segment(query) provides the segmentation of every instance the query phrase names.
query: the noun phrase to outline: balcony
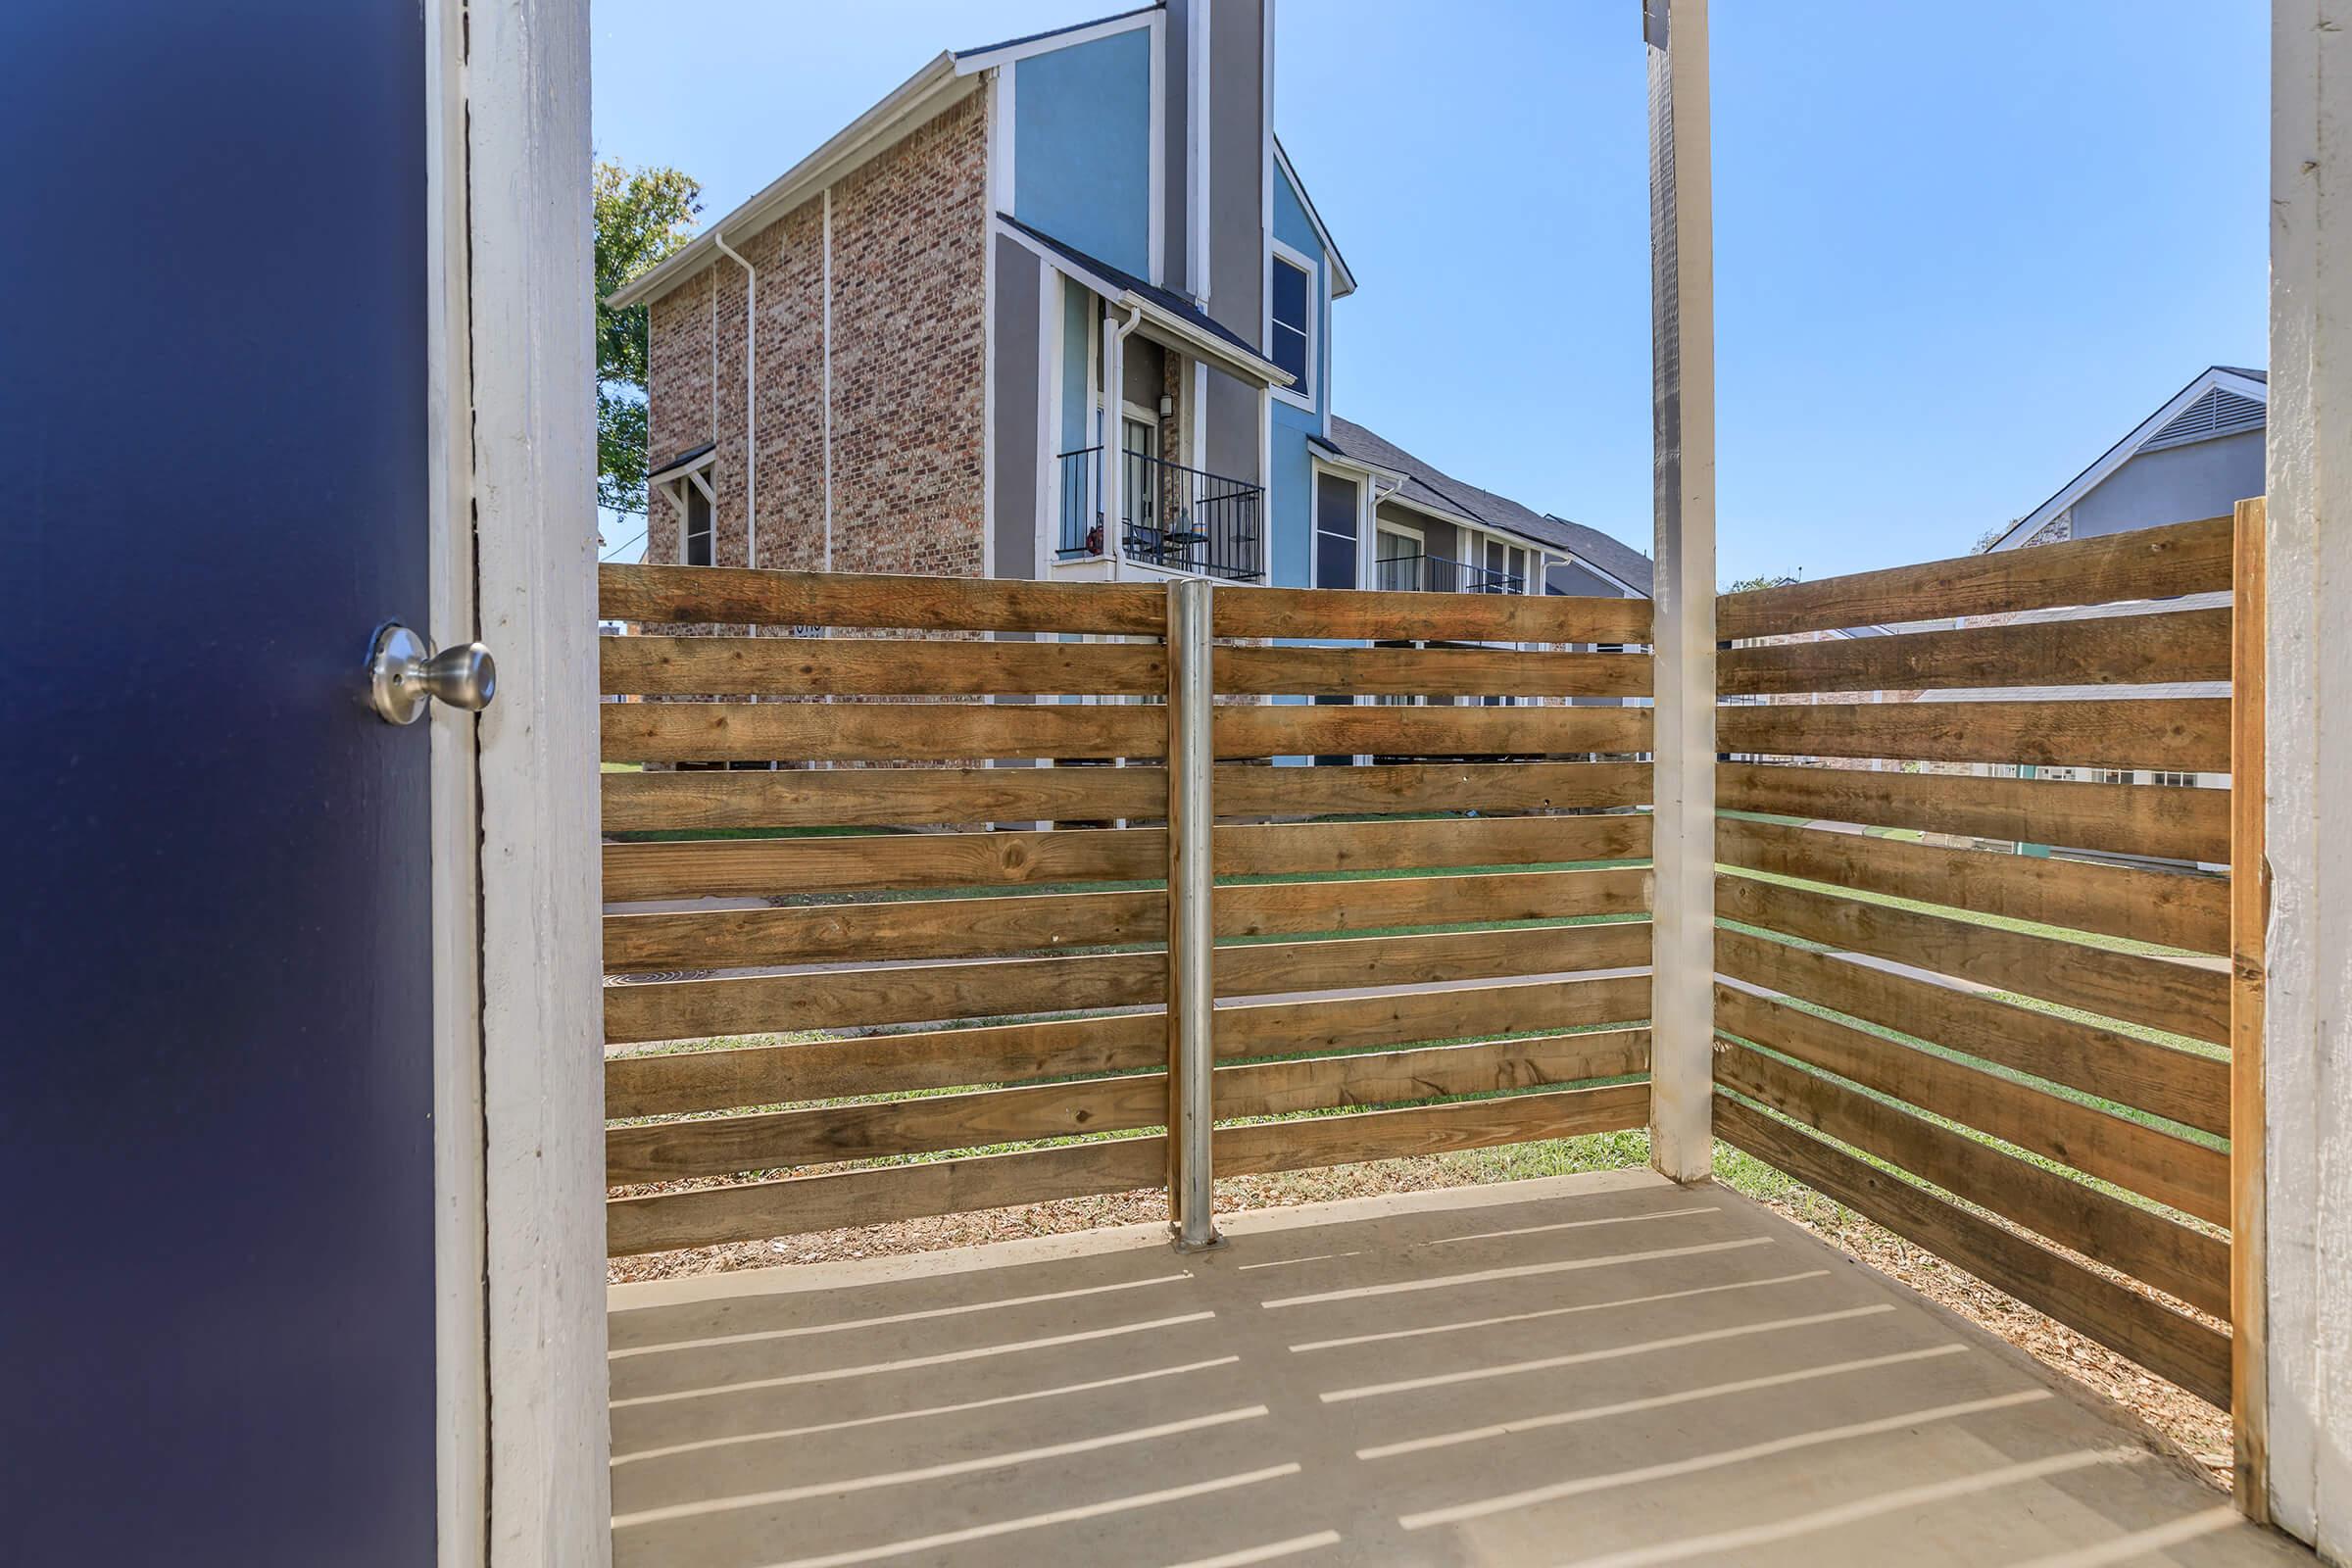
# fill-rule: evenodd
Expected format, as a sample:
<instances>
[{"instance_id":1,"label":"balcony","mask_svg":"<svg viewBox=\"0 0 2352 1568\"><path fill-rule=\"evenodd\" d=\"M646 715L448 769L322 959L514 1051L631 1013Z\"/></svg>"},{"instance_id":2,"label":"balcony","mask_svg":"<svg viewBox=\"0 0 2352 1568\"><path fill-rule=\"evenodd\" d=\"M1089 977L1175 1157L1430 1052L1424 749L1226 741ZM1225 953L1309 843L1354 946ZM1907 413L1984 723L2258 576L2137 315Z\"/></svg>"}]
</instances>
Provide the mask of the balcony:
<instances>
[{"instance_id":1,"label":"balcony","mask_svg":"<svg viewBox=\"0 0 2352 1568\"><path fill-rule=\"evenodd\" d=\"M1427 554L1379 560L1375 564L1375 588L1381 591L1409 591L1458 593L1520 594L1527 590L1524 576Z\"/></svg>"},{"instance_id":2,"label":"balcony","mask_svg":"<svg viewBox=\"0 0 2352 1568\"><path fill-rule=\"evenodd\" d=\"M1069 564L1102 557L1115 530L1121 554L1129 561L1159 569L1239 581L1255 581L1262 577L1263 490L1260 486L1180 466L1138 451L1122 451L1116 498L1119 514L1114 527L1104 509L1111 496L1103 482L1102 446L1059 453L1060 511L1056 560Z\"/></svg>"}]
</instances>

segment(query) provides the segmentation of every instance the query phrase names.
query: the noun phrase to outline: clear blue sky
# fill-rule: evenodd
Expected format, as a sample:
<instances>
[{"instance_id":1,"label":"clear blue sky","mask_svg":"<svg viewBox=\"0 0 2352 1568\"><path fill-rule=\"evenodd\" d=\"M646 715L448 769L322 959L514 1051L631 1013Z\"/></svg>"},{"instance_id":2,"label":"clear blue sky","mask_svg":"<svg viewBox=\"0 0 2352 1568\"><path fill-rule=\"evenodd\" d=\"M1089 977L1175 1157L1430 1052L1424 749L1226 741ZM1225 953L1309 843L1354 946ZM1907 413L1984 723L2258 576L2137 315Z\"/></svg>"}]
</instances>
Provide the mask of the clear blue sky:
<instances>
[{"instance_id":1,"label":"clear blue sky","mask_svg":"<svg viewBox=\"0 0 2352 1568\"><path fill-rule=\"evenodd\" d=\"M1980 0L1965 7L1834 0L1719 0L1713 8L1718 311L1720 576L1834 573L1966 552L1985 527L2030 511L2208 364L2265 364L2267 23L2264 7L2202 0ZM1277 127L1361 286L1336 309L1336 409L1462 477L1648 548L1650 449L1645 116L1638 0L1279 0ZM713 218L769 181L944 47L970 46L1124 9L1105 0L594 0L595 135L600 156L678 166L701 180Z\"/></svg>"}]
</instances>

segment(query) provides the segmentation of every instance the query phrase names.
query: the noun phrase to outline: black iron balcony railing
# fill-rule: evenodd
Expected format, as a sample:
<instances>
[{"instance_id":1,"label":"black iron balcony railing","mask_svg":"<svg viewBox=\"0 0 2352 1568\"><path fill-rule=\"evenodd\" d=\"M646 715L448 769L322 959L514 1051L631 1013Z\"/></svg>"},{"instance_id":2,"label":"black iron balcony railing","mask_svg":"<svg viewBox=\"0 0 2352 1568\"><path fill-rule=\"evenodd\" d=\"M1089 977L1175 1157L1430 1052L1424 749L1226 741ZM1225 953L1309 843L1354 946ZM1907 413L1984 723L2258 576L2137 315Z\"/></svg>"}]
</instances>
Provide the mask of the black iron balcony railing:
<instances>
[{"instance_id":1,"label":"black iron balcony railing","mask_svg":"<svg viewBox=\"0 0 2352 1568\"><path fill-rule=\"evenodd\" d=\"M1116 491L1105 491L1102 466L1102 448L1099 446L1059 454L1060 499L1057 558L1066 562L1104 555L1115 532L1120 552L1129 560L1166 569L1249 582L1262 577L1263 492L1260 486L1180 466L1141 452L1121 452Z\"/></svg>"},{"instance_id":2,"label":"black iron balcony railing","mask_svg":"<svg viewBox=\"0 0 2352 1568\"><path fill-rule=\"evenodd\" d=\"M1375 587L1384 590L1515 594L1526 592L1525 578L1519 574L1483 567L1434 555L1419 555L1385 559L1375 562Z\"/></svg>"}]
</instances>

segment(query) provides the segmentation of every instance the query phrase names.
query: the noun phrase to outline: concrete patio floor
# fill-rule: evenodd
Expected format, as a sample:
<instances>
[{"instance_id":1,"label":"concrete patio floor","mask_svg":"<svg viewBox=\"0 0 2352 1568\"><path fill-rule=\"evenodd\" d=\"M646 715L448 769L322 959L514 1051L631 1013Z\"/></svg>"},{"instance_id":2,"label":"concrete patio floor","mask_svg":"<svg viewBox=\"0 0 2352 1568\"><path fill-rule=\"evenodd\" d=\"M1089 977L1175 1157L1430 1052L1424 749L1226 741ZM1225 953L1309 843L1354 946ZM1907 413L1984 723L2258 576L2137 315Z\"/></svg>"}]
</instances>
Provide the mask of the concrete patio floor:
<instances>
[{"instance_id":1,"label":"concrete patio floor","mask_svg":"<svg viewBox=\"0 0 2352 1568\"><path fill-rule=\"evenodd\" d=\"M2225 1500L2115 1410L1740 1195L1626 1171L1234 1215L1222 1250L1181 1258L1151 1226L915 1256L615 1286L611 1293L615 1562L674 1568L903 1564L1601 1564L2206 1565L2313 1562L2300 1548L2235 1518Z\"/></svg>"}]
</instances>

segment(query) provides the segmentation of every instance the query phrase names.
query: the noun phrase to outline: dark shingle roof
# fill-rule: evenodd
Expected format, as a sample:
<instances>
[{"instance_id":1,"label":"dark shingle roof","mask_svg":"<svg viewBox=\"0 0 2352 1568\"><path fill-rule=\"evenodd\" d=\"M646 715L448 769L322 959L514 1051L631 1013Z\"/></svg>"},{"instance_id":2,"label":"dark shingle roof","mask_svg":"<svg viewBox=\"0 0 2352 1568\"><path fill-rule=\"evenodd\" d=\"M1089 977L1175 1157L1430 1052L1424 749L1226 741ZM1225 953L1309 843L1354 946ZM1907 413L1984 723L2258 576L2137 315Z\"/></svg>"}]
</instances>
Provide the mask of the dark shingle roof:
<instances>
[{"instance_id":1,"label":"dark shingle roof","mask_svg":"<svg viewBox=\"0 0 2352 1568\"><path fill-rule=\"evenodd\" d=\"M1397 495L1404 500L1437 508L1565 550L1648 597L1653 588L1653 567L1649 557L1599 530L1535 511L1498 494L1460 481L1362 426L1335 416L1332 419L1330 445L1344 455L1407 476Z\"/></svg>"},{"instance_id":2,"label":"dark shingle roof","mask_svg":"<svg viewBox=\"0 0 2352 1568\"><path fill-rule=\"evenodd\" d=\"M1007 224L1118 288L1132 292L1259 361L1266 358L1257 347L1206 315L1199 306L1185 296L1150 282L1077 249L1001 211L997 216Z\"/></svg>"}]
</instances>

